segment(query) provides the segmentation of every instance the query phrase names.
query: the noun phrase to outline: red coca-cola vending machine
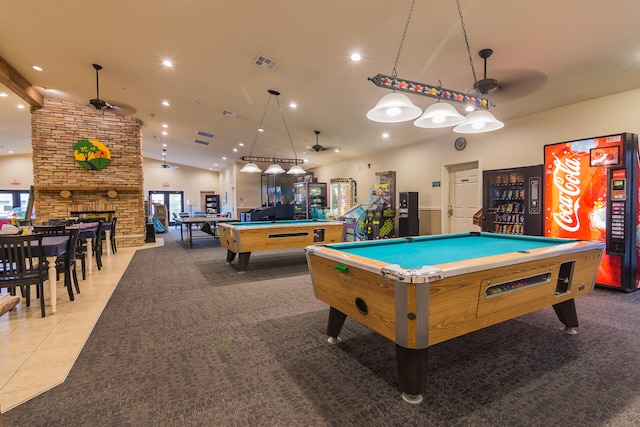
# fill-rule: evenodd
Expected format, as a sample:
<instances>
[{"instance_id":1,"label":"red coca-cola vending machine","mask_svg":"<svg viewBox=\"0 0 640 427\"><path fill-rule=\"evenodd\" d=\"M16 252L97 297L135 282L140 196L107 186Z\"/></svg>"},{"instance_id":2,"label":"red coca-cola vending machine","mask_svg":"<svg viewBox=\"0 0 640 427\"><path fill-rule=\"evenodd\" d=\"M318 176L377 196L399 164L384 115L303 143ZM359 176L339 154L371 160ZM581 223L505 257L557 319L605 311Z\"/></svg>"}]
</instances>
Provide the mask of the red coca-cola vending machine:
<instances>
[{"instance_id":1,"label":"red coca-cola vending machine","mask_svg":"<svg viewBox=\"0 0 640 427\"><path fill-rule=\"evenodd\" d=\"M544 149L545 185L544 205L545 237L563 237L604 241L606 246L596 279L596 285L628 291L638 290L640 277L638 273L640 232L640 184L638 135L629 133L612 135L546 145Z\"/></svg>"}]
</instances>

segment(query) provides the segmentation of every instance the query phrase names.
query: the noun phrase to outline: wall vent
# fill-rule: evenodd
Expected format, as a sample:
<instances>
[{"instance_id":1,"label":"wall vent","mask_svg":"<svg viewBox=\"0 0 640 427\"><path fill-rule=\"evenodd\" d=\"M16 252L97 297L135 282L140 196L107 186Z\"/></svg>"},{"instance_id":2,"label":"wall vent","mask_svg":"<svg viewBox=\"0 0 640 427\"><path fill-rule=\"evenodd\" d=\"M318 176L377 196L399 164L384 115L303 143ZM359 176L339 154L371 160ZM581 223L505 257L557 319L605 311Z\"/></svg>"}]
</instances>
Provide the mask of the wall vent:
<instances>
[{"instance_id":1,"label":"wall vent","mask_svg":"<svg viewBox=\"0 0 640 427\"><path fill-rule=\"evenodd\" d=\"M204 145L209 145L209 142L196 139L192 140L196 143Z\"/></svg>"},{"instance_id":2,"label":"wall vent","mask_svg":"<svg viewBox=\"0 0 640 427\"><path fill-rule=\"evenodd\" d=\"M196 133L197 135L209 138L213 138L214 136L214 134L203 131L197 131Z\"/></svg>"},{"instance_id":3,"label":"wall vent","mask_svg":"<svg viewBox=\"0 0 640 427\"><path fill-rule=\"evenodd\" d=\"M279 61L275 60L276 59L269 58L263 55L258 55L254 61L254 64L259 67L262 68L272 71L276 69L279 65Z\"/></svg>"}]
</instances>

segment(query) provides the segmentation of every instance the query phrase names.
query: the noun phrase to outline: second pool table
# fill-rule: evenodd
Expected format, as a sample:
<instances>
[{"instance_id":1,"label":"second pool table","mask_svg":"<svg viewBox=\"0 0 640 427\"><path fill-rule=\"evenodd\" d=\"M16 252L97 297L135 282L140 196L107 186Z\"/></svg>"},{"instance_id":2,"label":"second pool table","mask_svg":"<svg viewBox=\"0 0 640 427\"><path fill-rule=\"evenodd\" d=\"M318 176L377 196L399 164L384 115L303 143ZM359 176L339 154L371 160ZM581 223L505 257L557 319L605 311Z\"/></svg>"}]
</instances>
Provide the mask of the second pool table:
<instances>
[{"instance_id":1,"label":"second pool table","mask_svg":"<svg viewBox=\"0 0 640 427\"><path fill-rule=\"evenodd\" d=\"M396 343L398 382L403 399L411 403L420 403L425 378L427 351L429 346L547 307L552 306L569 334L579 325L573 298L589 293L593 288L604 244L599 242L473 232L469 233L319 245L306 247L307 260L316 297L330 306L327 332L330 344L339 342L338 334L348 316Z\"/></svg>"},{"instance_id":2,"label":"second pool table","mask_svg":"<svg viewBox=\"0 0 640 427\"><path fill-rule=\"evenodd\" d=\"M315 220L284 220L222 223L218 224L218 232L221 244L227 248L227 262L231 263L238 253L238 272L246 272L251 252L257 251L296 248L302 248L312 244L341 242L343 233L344 223L339 221L313 219Z\"/></svg>"}]
</instances>

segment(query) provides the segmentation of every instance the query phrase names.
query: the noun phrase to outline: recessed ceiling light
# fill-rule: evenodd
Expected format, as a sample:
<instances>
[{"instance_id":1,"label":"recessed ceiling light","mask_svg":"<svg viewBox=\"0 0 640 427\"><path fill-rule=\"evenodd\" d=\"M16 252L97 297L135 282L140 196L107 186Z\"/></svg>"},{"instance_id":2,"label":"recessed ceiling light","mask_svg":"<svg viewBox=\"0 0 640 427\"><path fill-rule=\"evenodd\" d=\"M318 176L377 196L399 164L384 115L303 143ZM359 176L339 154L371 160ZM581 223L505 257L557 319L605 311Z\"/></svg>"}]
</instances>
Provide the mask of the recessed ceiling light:
<instances>
[{"instance_id":1,"label":"recessed ceiling light","mask_svg":"<svg viewBox=\"0 0 640 427\"><path fill-rule=\"evenodd\" d=\"M0 97L8 97L8 94L4 92L0 92Z\"/></svg>"},{"instance_id":2,"label":"recessed ceiling light","mask_svg":"<svg viewBox=\"0 0 640 427\"><path fill-rule=\"evenodd\" d=\"M238 145L242 147L244 146L244 143L242 142L241 141Z\"/></svg>"},{"instance_id":3,"label":"recessed ceiling light","mask_svg":"<svg viewBox=\"0 0 640 427\"><path fill-rule=\"evenodd\" d=\"M162 131L162 135L166 135L164 136L168 135L168 132L164 131Z\"/></svg>"},{"instance_id":4,"label":"recessed ceiling light","mask_svg":"<svg viewBox=\"0 0 640 427\"><path fill-rule=\"evenodd\" d=\"M387 133L383 133L382 136L382 138L388 138L389 136L389 134Z\"/></svg>"},{"instance_id":5,"label":"recessed ceiling light","mask_svg":"<svg viewBox=\"0 0 640 427\"><path fill-rule=\"evenodd\" d=\"M37 71L41 71L40 72L44 70L39 66L35 65L31 67L33 68L33 69Z\"/></svg>"},{"instance_id":6,"label":"recessed ceiling light","mask_svg":"<svg viewBox=\"0 0 640 427\"><path fill-rule=\"evenodd\" d=\"M264 129L260 128L259 127L258 132L264 132Z\"/></svg>"},{"instance_id":7,"label":"recessed ceiling light","mask_svg":"<svg viewBox=\"0 0 640 427\"><path fill-rule=\"evenodd\" d=\"M173 65L171 61L167 60L163 60L162 63L165 67L172 68L173 68Z\"/></svg>"},{"instance_id":8,"label":"recessed ceiling light","mask_svg":"<svg viewBox=\"0 0 640 427\"><path fill-rule=\"evenodd\" d=\"M20 104L16 106L18 107L16 108L20 109L24 109L25 107L24 105Z\"/></svg>"},{"instance_id":9,"label":"recessed ceiling light","mask_svg":"<svg viewBox=\"0 0 640 427\"><path fill-rule=\"evenodd\" d=\"M358 53L352 53L350 57L352 61L357 62L361 60L361 55Z\"/></svg>"},{"instance_id":10,"label":"recessed ceiling light","mask_svg":"<svg viewBox=\"0 0 640 427\"><path fill-rule=\"evenodd\" d=\"M163 129L164 128L168 128L168 126L165 122L164 124L162 124Z\"/></svg>"},{"instance_id":11,"label":"recessed ceiling light","mask_svg":"<svg viewBox=\"0 0 640 427\"><path fill-rule=\"evenodd\" d=\"M297 104L294 102L292 102L289 104L290 108L295 109L297 108Z\"/></svg>"},{"instance_id":12,"label":"recessed ceiling light","mask_svg":"<svg viewBox=\"0 0 640 427\"><path fill-rule=\"evenodd\" d=\"M170 106L170 104L168 100L164 100L163 102L162 100L162 105L166 106Z\"/></svg>"},{"instance_id":13,"label":"recessed ceiling light","mask_svg":"<svg viewBox=\"0 0 640 427\"><path fill-rule=\"evenodd\" d=\"M227 160L227 157L225 156L222 157L223 160Z\"/></svg>"},{"instance_id":14,"label":"recessed ceiling light","mask_svg":"<svg viewBox=\"0 0 640 427\"><path fill-rule=\"evenodd\" d=\"M234 152L238 152L238 149L237 148L233 148L232 151Z\"/></svg>"}]
</instances>

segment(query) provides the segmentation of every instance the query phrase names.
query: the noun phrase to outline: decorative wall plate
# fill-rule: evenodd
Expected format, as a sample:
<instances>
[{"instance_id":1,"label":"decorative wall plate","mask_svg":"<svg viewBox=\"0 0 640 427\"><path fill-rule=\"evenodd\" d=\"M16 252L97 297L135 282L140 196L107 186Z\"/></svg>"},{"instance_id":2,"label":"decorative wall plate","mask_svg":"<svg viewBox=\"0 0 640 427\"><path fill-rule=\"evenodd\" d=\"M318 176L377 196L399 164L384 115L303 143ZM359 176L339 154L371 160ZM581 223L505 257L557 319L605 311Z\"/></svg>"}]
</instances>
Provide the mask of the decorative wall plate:
<instances>
[{"instance_id":1,"label":"decorative wall plate","mask_svg":"<svg viewBox=\"0 0 640 427\"><path fill-rule=\"evenodd\" d=\"M94 170L98 170L103 168L110 164L111 158L111 154L109 149L105 145L98 141L94 140L83 139L78 141L73 147L74 151L74 157L78 164L87 169Z\"/></svg>"}]
</instances>

